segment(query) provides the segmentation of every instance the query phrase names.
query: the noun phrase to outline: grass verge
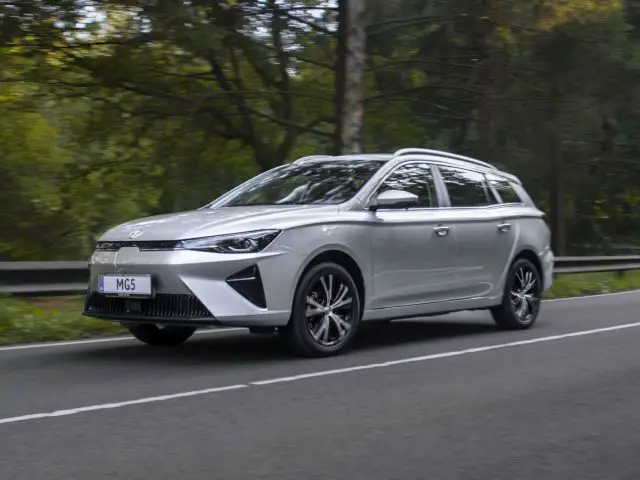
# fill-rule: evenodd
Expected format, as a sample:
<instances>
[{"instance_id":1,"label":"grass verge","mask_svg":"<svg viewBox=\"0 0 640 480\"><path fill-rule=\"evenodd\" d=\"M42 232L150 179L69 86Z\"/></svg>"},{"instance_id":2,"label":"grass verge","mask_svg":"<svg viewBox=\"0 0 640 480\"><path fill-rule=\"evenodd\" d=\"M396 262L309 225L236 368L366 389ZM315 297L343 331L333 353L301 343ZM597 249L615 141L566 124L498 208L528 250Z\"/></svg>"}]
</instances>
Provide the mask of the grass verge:
<instances>
[{"instance_id":1,"label":"grass verge","mask_svg":"<svg viewBox=\"0 0 640 480\"><path fill-rule=\"evenodd\" d=\"M552 288L546 297L549 298L557 298L599 294L616 292L635 289L640 289L640 270L636 270L627 272L621 276L615 273L610 273L606 272L602 273L574 274L556 276Z\"/></svg>"},{"instance_id":2,"label":"grass verge","mask_svg":"<svg viewBox=\"0 0 640 480\"><path fill-rule=\"evenodd\" d=\"M81 315L83 300L81 295L71 297L57 297L20 299L4 297L0 298L0 345L61 340L78 339L125 333L121 327L113 323L85 317ZM614 292L640 288L640 271L631 271L622 276L611 273L602 273L567 275L557 276L547 298L556 298Z\"/></svg>"},{"instance_id":3,"label":"grass verge","mask_svg":"<svg viewBox=\"0 0 640 480\"><path fill-rule=\"evenodd\" d=\"M125 332L119 325L82 316L83 296L72 297L18 298L0 297L0 345L5 345L21 343L77 339L117 334Z\"/></svg>"}]
</instances>

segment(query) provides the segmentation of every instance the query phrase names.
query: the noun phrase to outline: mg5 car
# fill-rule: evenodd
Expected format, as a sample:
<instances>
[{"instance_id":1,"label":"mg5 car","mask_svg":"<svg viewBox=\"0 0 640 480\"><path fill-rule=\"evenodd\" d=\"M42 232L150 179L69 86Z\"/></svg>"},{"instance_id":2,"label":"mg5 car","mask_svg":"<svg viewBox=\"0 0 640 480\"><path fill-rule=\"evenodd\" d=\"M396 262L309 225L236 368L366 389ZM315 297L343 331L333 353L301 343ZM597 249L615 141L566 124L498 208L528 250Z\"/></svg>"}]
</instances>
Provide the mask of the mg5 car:
<instances>
[{"instance_id":1,"label":"mg5 car","mask_svg":"<svg viewBox=\"0 0 640 480\"><path fill-rule=\"evenodd\" d=\"M234 188L211 203L196 210L139 219L114 227L102 235L90 260L90 280L84 314L122 323L140 341L153 345L177 345L188 339L197 329L217 325L249 328L253 333L277 332L294 351L304 355L325 356L345 351L364 322L426 316L463 310L488 309L499 328L524 329L531 327L539 314L541 297L551 285L554 258L550 245L550 230L519 179L483 161L435 150L409 148L386 154L305 157L265 172Z\"/></svg>"}]
</instances>

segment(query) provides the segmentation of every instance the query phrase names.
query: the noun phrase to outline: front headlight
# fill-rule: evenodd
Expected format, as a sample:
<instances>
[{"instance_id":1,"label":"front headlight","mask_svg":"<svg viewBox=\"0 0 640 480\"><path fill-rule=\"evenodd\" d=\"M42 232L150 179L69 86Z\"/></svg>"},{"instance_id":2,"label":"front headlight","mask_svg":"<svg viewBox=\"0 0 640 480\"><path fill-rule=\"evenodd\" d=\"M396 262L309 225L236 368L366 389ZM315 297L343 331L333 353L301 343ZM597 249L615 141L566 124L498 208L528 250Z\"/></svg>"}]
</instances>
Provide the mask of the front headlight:
<instances>
[{"instance_id":1,"label":"front headlight","mask_svg":"<svg viewBox=\"0 0 640 480\"><path fill-rule=\"evenodd\" d=\"M185 240L180 243L181 248L189 250L196 250L220 253L253 253L262 251L265 248L280 234L281 230L262 230L258 231L209 237Z\"/></svg>"}]
</instances>

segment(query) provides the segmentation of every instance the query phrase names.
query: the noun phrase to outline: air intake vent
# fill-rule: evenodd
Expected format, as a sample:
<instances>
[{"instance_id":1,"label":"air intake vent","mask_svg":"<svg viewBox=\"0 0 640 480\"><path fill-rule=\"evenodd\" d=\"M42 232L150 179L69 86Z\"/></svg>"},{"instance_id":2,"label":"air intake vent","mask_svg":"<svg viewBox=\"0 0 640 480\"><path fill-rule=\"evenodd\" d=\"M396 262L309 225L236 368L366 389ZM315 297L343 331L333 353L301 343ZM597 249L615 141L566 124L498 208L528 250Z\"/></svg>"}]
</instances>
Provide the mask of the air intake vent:
<instances>
[{"instance_id":1,"label":"air intake vent","mask_svg":"<svg viewBox=\"0 0 640 480\"><path fill-rule=\"evenodd\" d=\"M87 296L85 310L86 314L98 317L102 316L112 318L122 317L123 319L132 318L165 319L184 319L188 320L213 319L212 315L204 305L193 295L181 294L157 294L153 299L136 299L104 296L96 293L92 293Z\"/></svg>"},{"instance_id":2,"label":"air intake vent","mask_svg":"<svg viewBox=\"0 0 640 480\"><path fill-rule=\"evenodd\" d=\"M260 272L257 266L253 264L253 266L246 268L227 278L227 283L241 295L255 305L261 308L266 308L266 300L261 277Z\"/></svg>"}]
</instances>

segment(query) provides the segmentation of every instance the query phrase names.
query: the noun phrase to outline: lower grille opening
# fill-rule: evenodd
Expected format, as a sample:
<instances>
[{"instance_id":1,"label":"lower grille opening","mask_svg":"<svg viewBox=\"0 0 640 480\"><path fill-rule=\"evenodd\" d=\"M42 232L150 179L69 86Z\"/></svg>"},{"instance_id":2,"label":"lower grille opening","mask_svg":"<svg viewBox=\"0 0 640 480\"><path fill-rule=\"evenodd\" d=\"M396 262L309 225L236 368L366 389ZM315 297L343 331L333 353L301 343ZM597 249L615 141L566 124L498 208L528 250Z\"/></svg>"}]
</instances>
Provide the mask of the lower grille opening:
<instances>
[{"instance_id":1,"label":"lower grille opening","mask_svg":"<svg viewBox=\"0 0 640 480\"><path fill-rule=\"evenodd\" d=\"M157 294L154 298L144 299L116 297L109 297L96 293L92 293L87 296L85 308L86 313L98 316L103 315L111 317L121 317L181 319L213 319L212 315L208 310L195 296L186 294Z\"/></svg>"},{"instance_id":2,"label":"lower grille opening","mask_svg":"<svg viewBox=\"0 0 640 480\"><path fill-rule=\"evenodd\" d=\"M266 308L266 300L261 277L260 272L257 265L253 265L240 271L227 278L227 283L236 291L245 298L255 305L261 308Z\"/></svg>"}]
</instances>

